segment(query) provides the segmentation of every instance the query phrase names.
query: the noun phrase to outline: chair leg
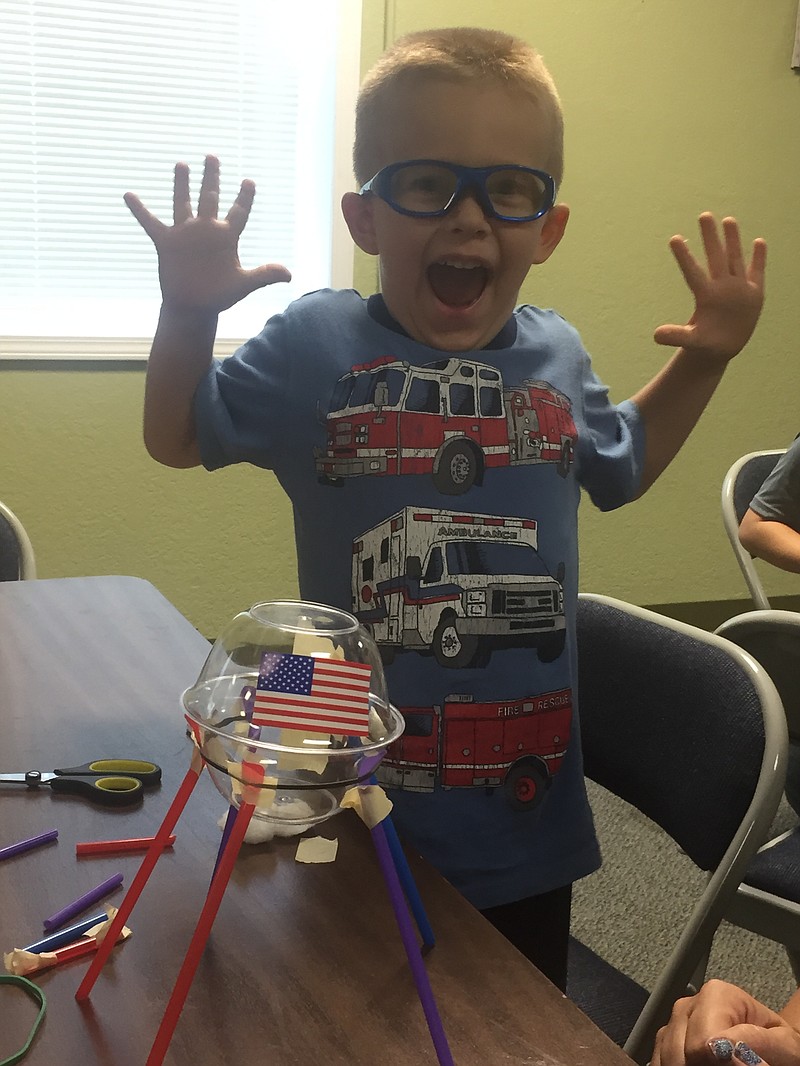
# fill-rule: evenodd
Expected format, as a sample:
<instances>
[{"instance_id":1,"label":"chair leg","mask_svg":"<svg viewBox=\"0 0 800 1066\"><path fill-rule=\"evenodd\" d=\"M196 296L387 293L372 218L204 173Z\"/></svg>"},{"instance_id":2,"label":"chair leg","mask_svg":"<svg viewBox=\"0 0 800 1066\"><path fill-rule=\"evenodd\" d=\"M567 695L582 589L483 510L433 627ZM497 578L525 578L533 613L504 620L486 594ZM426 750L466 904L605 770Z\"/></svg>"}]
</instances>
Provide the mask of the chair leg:
<instances>
[{"instance_id":1,"label":"chair leg","mask_svg":"<svg viewBox=\"0 0 800 1066\"><path fill-rule=\"evenodd\" d=\"M695 994L702 986L705 982L713 943L713 936L705 945L698 959L697 963L690 979L686 994L691 995Z\"/></svg>"},{"instance_id":2,"label":"chair leg","mask_svg":"<svg viewBox=\"0 0 800 1066\"><path fill-rule=\"evenodd\" d=\"M800 953L787 947L786 950L795 980L800 984Z\"/></svg>"}]
</instances>

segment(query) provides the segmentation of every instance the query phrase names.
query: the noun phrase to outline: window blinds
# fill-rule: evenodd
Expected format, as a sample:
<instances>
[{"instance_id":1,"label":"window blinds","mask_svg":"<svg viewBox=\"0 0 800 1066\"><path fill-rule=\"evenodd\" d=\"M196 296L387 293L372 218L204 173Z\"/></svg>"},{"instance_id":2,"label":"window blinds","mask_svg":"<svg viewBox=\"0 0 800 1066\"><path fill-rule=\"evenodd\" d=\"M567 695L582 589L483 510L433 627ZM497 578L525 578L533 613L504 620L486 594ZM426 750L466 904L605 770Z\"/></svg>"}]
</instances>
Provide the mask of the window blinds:
<instances>
[{"instance_id":1,"label":"window blinds","mask_svg":"<svg viewBox=\"0 0 800 1066\"><path fill-rule=\"evenodd\" d=\"M294 280L248 298L259 306L234 308L220 318L220 336L246 336L258 330L264 319L301 293L331 283L337 92L342 63L349 64L357 80L358 42L351 20L343 54L338 47L341 10L355 8L350 0L169 0L4 0L0 52L0 133L4 160L0 172L0 334L73 337L151 337L160 302L154 249L121 200L124 192L131 189L163 220L170 221L172 170L177 159L191 164L193 196L198 191L204 155L212 151L222 162L221 215L226 212L244 176L257 182L256 203L239 247L245 267L271 261L287 264ZM349 155L349 124L339 147Z\"/></svg>"}]
</instances>

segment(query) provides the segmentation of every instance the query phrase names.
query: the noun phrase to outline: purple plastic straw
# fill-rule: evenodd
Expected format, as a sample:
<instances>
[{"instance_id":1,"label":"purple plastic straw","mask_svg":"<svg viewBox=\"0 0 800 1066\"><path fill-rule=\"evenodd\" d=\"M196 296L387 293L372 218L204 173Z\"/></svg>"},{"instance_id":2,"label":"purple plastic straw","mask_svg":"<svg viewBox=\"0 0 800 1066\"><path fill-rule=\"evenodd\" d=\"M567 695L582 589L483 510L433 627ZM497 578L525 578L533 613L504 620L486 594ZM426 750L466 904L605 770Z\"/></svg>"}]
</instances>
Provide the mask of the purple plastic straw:
<instances>
[{"instance_id":1,"label":"purple plastic straw","mask_svg":"<svg viewBox=\"0 0 800 1066\"><path fill-rule=\"evenodd\" d=\"M454 1062L438 1011L426 969L416 939L407 904L382 823L378 823L371 831L372 838L406 953L440 1066L454 1066Z\"/></svg>"},{"instance_id":2,"label":"purple plastic straw","mask_svg":"<svg viewBox=\"0 0 800 1066\"><path fill-rule=\"evenodd\" d=\"M58 830L51 830L0 849L0 860L6 859L54 840L58 838Z\"/></svg>"},{"instance_id":3,"label":"purple plastic straw","mask_svg":"<svg viewBox=\"0 0 800 1066\"><path fill-rule=\"evenodd\" d=\"M123 873L117 873L103 882L95 888L84 894L48 918L44 920L43 925L46 930L53 930L63 925L73 917L86 909L111 892L121 884L123 879Z\"/></svg>"}]
</instances>

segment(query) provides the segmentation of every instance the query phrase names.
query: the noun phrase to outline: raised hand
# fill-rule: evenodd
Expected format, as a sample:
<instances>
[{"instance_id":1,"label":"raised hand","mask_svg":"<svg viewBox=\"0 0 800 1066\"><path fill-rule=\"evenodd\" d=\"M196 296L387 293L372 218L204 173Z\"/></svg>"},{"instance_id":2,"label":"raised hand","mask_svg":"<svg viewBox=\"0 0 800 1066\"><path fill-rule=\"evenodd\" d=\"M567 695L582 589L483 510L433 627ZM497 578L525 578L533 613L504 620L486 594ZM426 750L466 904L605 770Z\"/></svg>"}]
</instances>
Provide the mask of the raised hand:
<instances>
[{"instance_id":1,"label":"raised hand","mask_svg":"<svg viewBox=\"0 0 800 1066\"><path fill-rule=\"evenodd\" d=\"M750 338L757 322L764 299L764 275L766 259L766 243L760 238L754 240L750 262L745 264L738 224L734 218L723 218L721 235L714 215L704 212L699 219L706 260L705 268L689 250L686 240L681 236L674 236L670 242L672 252L695 299L694 312L686 325L666 324L655 330L654 337L657 343L696 352L698 357L725 363L738 354Z\"/></svg>"},{"instance_id":2,"label":"raised hand","mask_svg":"<svg viewBox=\"0 0 800 1066\"><path fill-rule=\"evenodd\" d=\"M193 214L189 186L189 167L183 163L177 163L174 174L173 225L169 227L153 215L135 194L126 192L124 199L131 212L153 242L157 252L160 285L165 306L176 311L216 314L238 302L254 290L276 282L289 281L292 275L280 264L269 264L247 270L242 268L238 254L238 242L249 216L255 193L255 184L249 180L243 180L238 195L223 221L218 218L219 198L219 159L210 155L206 157L196 214Z\"/></svg>"}]
</instances>

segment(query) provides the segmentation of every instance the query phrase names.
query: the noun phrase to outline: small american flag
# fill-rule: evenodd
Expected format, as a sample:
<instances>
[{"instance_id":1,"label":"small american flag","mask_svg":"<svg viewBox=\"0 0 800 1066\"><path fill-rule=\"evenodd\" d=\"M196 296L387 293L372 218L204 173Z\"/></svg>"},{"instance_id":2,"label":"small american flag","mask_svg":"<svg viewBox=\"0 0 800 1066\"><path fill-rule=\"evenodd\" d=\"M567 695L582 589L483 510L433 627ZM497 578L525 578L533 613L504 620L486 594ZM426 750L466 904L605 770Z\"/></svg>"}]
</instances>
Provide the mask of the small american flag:
<instances>
[{"instance_id":1,"label":"small american flag","mask_svg":"<svg viewBox=\"0 0 800 1066\"><path fill-rule=\"evenodd\" d=\"M369 721L369 696L371 668L365 664L327 658L269 652L263 655L255 693L252 721L253 725L295 729L304 728L316 732L355 736L367 736Z\"/></svg>"}]
</instances>

